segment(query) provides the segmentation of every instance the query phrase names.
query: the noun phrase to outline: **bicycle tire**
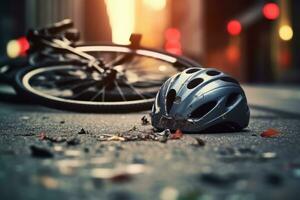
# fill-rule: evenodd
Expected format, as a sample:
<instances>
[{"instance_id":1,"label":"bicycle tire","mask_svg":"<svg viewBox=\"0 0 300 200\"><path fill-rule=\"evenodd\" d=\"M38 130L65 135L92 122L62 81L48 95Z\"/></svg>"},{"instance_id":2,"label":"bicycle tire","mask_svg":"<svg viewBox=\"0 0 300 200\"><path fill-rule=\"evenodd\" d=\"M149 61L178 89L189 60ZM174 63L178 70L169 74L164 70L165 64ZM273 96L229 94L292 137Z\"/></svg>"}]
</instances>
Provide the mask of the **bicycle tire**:
<instances>
[{"instance_id":1,"label":"bicycle tire","mask_svg":"<svg viewBox=\"0 0 300 200\"><path fill-rule=\"evenodd\" d=\"M31 89L24 81L29 81L25 78L28 78L28 74L38 71L38 70L53 69L54 66L58 67L67 64L65 63L57 62L56 64L52 63L50 66L26 67L16 73L14 86L17 92L22 98L26 98L26 100L39 104L58 109L82 112L90 112L94 113L105 112L113 113L124 112L132 112L137 111L146 110L150 109L153 104L155 96L151 98L144 100L137 100L118 102L87 102L67 100L66 99L62 100L57 97L42 95ZM146 48L141 48L132 50L128 46L111 44L111 45L106 44L102 45L80 45L76 47L83 49L86 48L100 49L101 48L123 48L128 50L140 55L146 56L150 56L156 59L159 59L171 62L174 67L183 68L183 69L191 67L201 67L199 64L187 58L180 56L178 56L164 52ZM151 53L152 55L148 55ZM160 57L164 57L163 59Z\"/></svg>"}]
</instances>

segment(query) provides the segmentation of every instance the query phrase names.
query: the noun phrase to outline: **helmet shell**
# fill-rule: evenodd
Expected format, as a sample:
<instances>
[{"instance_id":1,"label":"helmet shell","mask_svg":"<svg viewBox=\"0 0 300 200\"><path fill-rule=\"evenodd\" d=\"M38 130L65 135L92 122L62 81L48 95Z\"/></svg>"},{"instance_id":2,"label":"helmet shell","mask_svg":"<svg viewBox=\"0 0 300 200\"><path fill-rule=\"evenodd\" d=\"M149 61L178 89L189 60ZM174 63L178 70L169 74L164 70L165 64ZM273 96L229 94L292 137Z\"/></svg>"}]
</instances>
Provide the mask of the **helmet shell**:
<instances>
[{"instance_id":1,"label":"helmet shell","mask_svg":"<svg viewBox=\"0 0 300 200\"><path fill-rule=\"evenodd\" d=\"M174 130L179 129L186 132L199 132L205 130L211 130L226 131L230 130L235 131L240 130L248 126L250 113L245 94L242 88L236 80L222 72L212 68L189 68L169 78L161 87L156 97L151 116L153 126L159 130L168 129Z\"/></svg>"}]
</instances>

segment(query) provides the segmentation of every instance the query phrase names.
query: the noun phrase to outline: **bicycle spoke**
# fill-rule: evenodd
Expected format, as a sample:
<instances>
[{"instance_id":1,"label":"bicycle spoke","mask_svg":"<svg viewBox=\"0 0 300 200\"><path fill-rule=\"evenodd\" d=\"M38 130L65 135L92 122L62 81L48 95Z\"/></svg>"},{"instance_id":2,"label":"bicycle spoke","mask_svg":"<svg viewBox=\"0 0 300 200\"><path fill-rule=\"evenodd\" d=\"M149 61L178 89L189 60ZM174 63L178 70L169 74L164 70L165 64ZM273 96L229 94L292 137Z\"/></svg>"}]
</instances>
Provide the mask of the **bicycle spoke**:
<instances>
[{"instance_id":1,"label":"bicycle spoke","mask_svg":"<svg viewBox=\"0 0 300 200\"><path fill-rule=\"evenodd\" d=\"M104 85L103 89L102 89L93 96L90 100L92 101L96 100L96 99L99 95L103 94L104 90L105 90L105 86Z\"/></svg>"},{"instance_id":2,"label":"bicycle spoke","mask_svg":"<svg viewBox=\"0 0 300 200\"><path fill-rule=\"evenodd\" d=\"M126 81L124 83L130 87L133 91L143 99L146 99L146 97L140 93L140 92L136 90L134 86L131 85L133 84L131 84Z\"/></svg>"},{"instance_id":3,"label":"bicycle spoke","mask_svg":"<svg viewBox=\"0 0 300 200\"><path fill-rule=\"evenodd\" d=\"M123 100L126 101L126 99L121 89L116 81L114 81L114 83L116 86L116 87L120 94Z\"/></svg>"},{"instance_id":4,"label":"bicycle spoke","mask_svg":"<svg viewBox=\"0 0 300 200\"><path fill-rule=\"evenodd\" d=\"M97 82L98 81L93 80L91 81L90 81L83 83L78 84L70 88L69 89L76 92L78 90L82 90L90 88L93 84Z\"/></svg>"}]
</instances>

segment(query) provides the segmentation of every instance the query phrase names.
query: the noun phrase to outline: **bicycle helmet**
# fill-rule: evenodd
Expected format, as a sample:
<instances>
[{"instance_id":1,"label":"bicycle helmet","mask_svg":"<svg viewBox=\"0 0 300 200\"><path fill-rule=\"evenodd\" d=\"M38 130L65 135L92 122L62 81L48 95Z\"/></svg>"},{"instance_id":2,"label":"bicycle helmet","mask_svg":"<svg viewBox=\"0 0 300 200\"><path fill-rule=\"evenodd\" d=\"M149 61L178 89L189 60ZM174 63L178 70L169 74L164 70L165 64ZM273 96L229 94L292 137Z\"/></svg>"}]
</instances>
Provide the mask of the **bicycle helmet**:
<instances>
[{"instance_id":1,"label":"bicycle helmet","mask_svg":"<svg viewBox=\"0 0 300 200\"><path fill-rule=\"evenodd\" d=\"M161 87L156 96L155 102L152 108L151 118L153 126L159 130L169 129L174 130L179 129L185 132L216 131L238 131L248 126L250 113L246 97L242 88L236 80L222 72L212 68L189 68L169 78Z\"/></svg>"}]
</instances>

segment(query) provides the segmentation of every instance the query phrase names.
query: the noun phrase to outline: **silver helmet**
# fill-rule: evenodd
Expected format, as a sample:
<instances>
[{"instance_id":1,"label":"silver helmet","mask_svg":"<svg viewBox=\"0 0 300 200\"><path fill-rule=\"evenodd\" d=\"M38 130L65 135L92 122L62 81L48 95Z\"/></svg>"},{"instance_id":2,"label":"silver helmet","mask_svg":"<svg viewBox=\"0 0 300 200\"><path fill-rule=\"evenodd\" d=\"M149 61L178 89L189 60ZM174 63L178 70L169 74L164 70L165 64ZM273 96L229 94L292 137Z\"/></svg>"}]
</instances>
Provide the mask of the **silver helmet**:
<instances>
[{"instance_id":1,"label":"silver helmet","mask_svg":"<svg viewBox=\"0 0 300 200\"><path fill-rule=\"evenodd\" d=\"M220 71L212 68L189 68L169 78L162 86L157 94L151 115L152 125L159 130L169 129L174 130L179 129L185 132L216 131L238 131L248 126L250 113L245 94L242 88L236 80Z\"/></svg>"}]
</instances>

